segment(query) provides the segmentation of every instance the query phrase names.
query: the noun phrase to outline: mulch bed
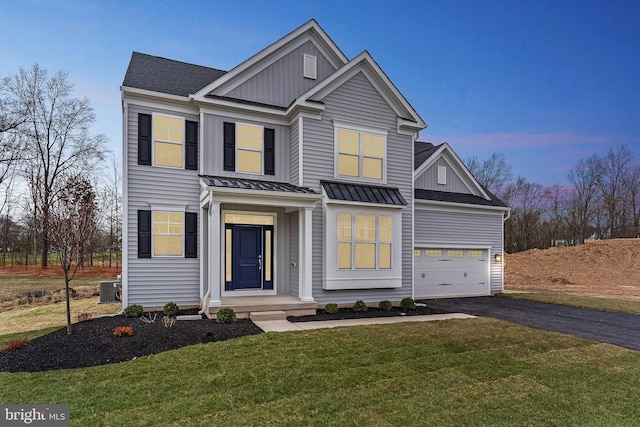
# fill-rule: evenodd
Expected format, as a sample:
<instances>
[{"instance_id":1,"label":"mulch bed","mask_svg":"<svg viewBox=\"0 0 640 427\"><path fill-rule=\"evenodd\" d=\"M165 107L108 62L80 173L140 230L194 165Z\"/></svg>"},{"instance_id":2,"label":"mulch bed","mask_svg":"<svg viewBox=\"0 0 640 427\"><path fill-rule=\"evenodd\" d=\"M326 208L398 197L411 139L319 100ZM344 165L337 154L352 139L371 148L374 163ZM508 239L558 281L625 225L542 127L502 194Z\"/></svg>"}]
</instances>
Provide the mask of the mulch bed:
<instances>
[{"instance_id":1,"label":"mulch bed","mask_svg":"<svg viewBox=\"0 0 640 427\"><path fill-rule=\"evenodd\" d=\"M164 327L161 320L162 314L159 314L155 323L146 324L139 319L120 316L99 318L72 324L72 335L66 335L66 328L62 328L46 335L30 340L27 345L10 353L0 353L0 371L11 372L32 372L78 368L121 362L190 345L224 340L249 335L259 334L263 331L246 318L230 324L219 324L214 320L190 320L178 321L170 328ZM113 337L113 329L121 326L132 326L134 331L134 336Z\"/></svg>"},{"instance_id":2,"label":"mulch bed","mask_svg":"<svg viewBox=\"0 0 640 427\"><path fill-rule=\"evenodd\" d=\"M437 310L436 310L426 306L417 306L415 310L404 311L399 307L393 307L390 311L380 310L376 308L370 308L364 312L355 312L349 308L341 308L336 314L330 314L323 311L325 310L317 310L317 315L312 315L286 318L291 322L304 322L315 321L338 320L363 318L386 317L411 316L421 315L442 314L446 312Z\"/></svg>"},{"instance_id":3,"label":"mulch bed","mask_svg":"<svg viewBox=\"0 0 640 427\"><path fill-rule=\"evenodd\" d=\"M214 320L203 319L178 321L170 328L163 327L162 314L158 314L155 323L144 323L140 319L121 316L104 317L73 324L71 335L66 335L66 328L62 328L46 335L30 340L27 345L10 353L0 353L0 372L35 372L62 369L81 368L126 361L191 345L219 341L262 333L261 329L246 318L230 324L219 324ZM347 308L340 309L338 313L330 314L318 309L316 315L289 317L289 321L298 322L382 317L409 316L444 313L427 307L418 306L416 310L404 312L396 306L390 311L382 311L372 308L365 312L356 313ZM133 326L134 335L125 337L113 337L114 328L122 326ZM180 314L194 314L188 311Z\"/></svg>"}]
</instances>

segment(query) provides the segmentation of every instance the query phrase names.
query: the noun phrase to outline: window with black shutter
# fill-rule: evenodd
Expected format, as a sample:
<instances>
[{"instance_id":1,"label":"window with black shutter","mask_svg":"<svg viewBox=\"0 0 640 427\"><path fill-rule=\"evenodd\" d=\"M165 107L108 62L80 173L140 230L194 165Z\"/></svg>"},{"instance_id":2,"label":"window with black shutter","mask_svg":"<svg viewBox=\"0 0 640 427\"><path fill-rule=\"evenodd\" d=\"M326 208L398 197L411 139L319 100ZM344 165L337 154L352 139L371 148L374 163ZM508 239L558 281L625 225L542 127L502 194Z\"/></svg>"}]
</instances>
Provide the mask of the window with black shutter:
<instances>
[{"instance_id":1,"label":"window with black shutter","mask_svg":"<svg viewBox=\"0 0 640 427\"><path fill-rule=\"evenodd\" d=\"M138 164L143 165L151 165L151 153L152 149L151 145L152 123L152 115L139 113L138 116Z\"/></svg>"},{"instance_id":2,"label":"window with black shutter","mask_svg":"<svg viewBox=\"0 0 640 427\"><path fill-rule=\"evenodd\" d=\"M138 210L138 258L151 258L151 211L147 210Z\"/></svg>"}]
</instances>

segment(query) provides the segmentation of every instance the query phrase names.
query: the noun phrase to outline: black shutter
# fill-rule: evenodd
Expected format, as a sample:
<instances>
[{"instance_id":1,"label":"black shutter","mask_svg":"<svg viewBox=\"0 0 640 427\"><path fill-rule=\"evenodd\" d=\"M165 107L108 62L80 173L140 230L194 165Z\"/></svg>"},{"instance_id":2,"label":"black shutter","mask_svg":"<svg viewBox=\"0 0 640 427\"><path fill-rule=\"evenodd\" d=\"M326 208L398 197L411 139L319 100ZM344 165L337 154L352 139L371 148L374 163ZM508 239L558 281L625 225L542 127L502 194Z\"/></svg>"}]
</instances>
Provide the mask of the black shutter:
<instances>
[{"instance_id":1,"label":"black shutter","mask_svg":"<svg viewBox=\"0 0 640 427\"><path fill-rule=\"evenodd\" d=\"M185 121L185 169L192 170L198 170L198 123L193 121Z\"/></svg>"},{"instance_id":2,"label":"black shutter","mask_svg":"<svg viewBox=\"0 0 640 427\"><path fill-rule=\"evenodd\" d=\"M226 122L224 124L224 150L223 154L224 158L224 171L235 171L235 124Z\"/></svg>"},{"instance_id":3,"label":"black shutter","mask_svg":"<svg viewBox=\"0 0 640 427\"><path fill-rule=\"evenodd\" d=\"M264 128L264 175L275 175L275 133L274 129L270 129Z\"/></svg>"},{"instance_id":4,"label":"black shutter","mask_svg":"<svg viewBox=\"0 0 640 427\"><path fill-rule=\"evenodd\" d=\"M138 164L143 165L151 165L151 151L152 115L139 113L138 116Z\"/></svg>"},{"instance_id":5,"label":"black shutter","mask_svg":"<svg viewBox=\"0 0 640 427\"><path fill-rule=\"evenodd\" d=\"M185 258L197 258L197 213L185 212Z\"/></svg>"},{"instance_id":6,"label":"black shutter","mask_svg":"<svg viewBox=\"0 0 640 427\"><path fill-rule=\"evenodd\" d=\"M147 210L138 210L138 258L151 258L151 211Z\"/></svg>"}]
</instances>

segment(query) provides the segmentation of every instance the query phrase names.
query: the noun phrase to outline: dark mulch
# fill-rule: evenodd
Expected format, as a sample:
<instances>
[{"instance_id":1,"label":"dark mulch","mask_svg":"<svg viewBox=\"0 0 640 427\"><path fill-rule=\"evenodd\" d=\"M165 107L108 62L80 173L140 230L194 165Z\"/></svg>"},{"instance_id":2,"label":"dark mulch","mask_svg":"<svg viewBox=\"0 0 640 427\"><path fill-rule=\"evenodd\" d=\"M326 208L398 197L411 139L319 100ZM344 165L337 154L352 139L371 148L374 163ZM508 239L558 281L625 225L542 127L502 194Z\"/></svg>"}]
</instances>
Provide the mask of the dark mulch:
<instances>
[{"instance_id":1,"label":"dark mulch","mask_svg":"<svg viewBox=\"0 0 640 427\"><path fill-rule=\"evenodd\" d=\"M79 368L121 362L190 345L225 340L247 335L259 334L263 331L246 318L231 324L219 324L214 320L177 321L171 328L164 328L159 314L155 323L148 324L136 319L120 316L99 318L72 324L72 335L66 335L66 327L46 335L32 339L27 345L11 353L0 353L0 371L11 372L32 372L62 369ZM130 337L113 337L113 329L120 326L132 326L135 334Z\"/></svg>"},{"instance_id":2,"label":"dark mulch","mask_svg":"<svg viewBox=\"0 0 640 427\"><path fill-rule=\"evenodd\" d=\"M389 311L379 310L376 308L370 308L364 312L355 312L349 308L341 308L337 313L333 314L326 313L324 310L317 310L317 315L312 315L286 318L291 322L301 322L350 319L384 317L410 316L438 314L446 313L446 311L441 311L425 306L419 306L414 310L404 311L399 307L394 307Z\"/></svg>"}]
</instances>

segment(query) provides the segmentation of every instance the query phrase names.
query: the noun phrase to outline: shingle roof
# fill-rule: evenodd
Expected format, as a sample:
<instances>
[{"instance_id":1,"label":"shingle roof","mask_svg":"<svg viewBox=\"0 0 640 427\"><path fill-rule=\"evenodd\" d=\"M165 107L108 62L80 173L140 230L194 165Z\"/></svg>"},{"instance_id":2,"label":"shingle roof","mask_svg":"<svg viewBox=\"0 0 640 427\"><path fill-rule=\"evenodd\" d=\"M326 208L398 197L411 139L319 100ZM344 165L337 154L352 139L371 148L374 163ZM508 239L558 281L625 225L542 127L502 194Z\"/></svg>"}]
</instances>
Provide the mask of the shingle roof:
<instances>
[{"instance_id":1,"label":"shingle roof","mask_svg":"<svg viewBox=\"0 0 640 427\"><path fill-rule=\"evenodd\" d=\"M491 201L481 197L470 194L446 192L420 189L415 189L414 191L415 199L436 201L456 203L476 205L502 207L507 207L507 205L487 190L487 194L491 197Z\"/></svg>"},{"instance_id":2,"label":"shingle roof","mask_svg":"<svg viewBox=\"0 0 640 427\"><path fill-rule=\"evenodd\" d=\"M199 176L206 181L207 185L215 187L234 188L239 189L269 191L308 194L319 194L311 189L304 187L300 187L287 183L276 182L239 178L215 176Z\"/></svg>"},{"instance_id":3,"label":"shingle roof","mask_svg":"<svg viewBox=\"0 0 640 427\"><path fill-rule=\"evenodd\" d=\"M124 80L123 86L182 96L187 96L196 92L225 74L226 71L182 62L137 52L133 52Z\"/></svg>"},{"instance_id":4,"label":"shingle roof","mask_svg":"<svg viewBox=\"0 0 640 427\"><path fill-rule=\"evenodd\" d=\"M414 141L414 169L416 169L434 153L442 144L435 146L431 143L427 142Z\"/></svg>"},{"instance_id":5,"label":"shingle roof","mask_svg":"<svg viewBox=\"0 0 640 427\"><path fill-rule=\"evenodd\" d=\"M398 205L403 206L408 204L398 189L396 188L383 187L370 185L364 185L327 181L320 181L329 199L338 200L373 203L392 205Z\"/></svg>"}]
</instances>

